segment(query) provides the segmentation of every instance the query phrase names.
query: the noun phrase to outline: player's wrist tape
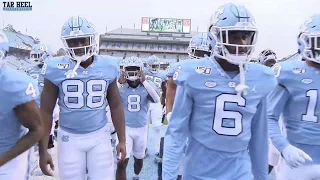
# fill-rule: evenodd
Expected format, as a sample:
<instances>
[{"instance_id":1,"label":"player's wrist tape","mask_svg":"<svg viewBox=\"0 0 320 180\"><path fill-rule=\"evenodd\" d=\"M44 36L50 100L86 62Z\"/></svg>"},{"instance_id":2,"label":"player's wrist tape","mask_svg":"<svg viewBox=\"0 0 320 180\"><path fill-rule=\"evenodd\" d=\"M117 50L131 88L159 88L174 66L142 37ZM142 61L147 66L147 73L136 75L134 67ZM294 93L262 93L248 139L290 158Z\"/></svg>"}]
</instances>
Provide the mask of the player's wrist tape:
<instances>
[{"instance_id":1,"label":"player's wrist tape","mask_svg":"<svg viewBox=\"0 0 320 180\"><path fill-rule=\"evenodd\" d=\"M144 86L151 97L154 101L156 103L158 103L160 100L160 98L157 93L150 84L146 81L145 81L141 83L144 85L142 86Z\"/></svg>"}]
</instances>

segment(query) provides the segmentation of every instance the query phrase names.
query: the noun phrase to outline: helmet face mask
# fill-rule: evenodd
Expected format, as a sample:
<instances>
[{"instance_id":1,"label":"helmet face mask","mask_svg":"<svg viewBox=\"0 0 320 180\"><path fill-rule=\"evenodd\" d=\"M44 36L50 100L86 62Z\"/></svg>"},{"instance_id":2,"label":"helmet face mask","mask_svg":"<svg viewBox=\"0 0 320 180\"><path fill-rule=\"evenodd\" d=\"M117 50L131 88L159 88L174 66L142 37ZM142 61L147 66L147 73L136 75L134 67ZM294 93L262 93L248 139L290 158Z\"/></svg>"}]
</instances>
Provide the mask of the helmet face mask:
<instances>
[{"instance_id":1,"label":"helmet face mask","mask_svg":"<svg viewBox=\"0 0 320 180\"><path fill-rule=\"evenodd\" d=\"M320 64L320 14L316 14L304 22L302 26L300 28L300 32L298 38L299 51L300 51L302 56L304 60L312 61L316 63Z\"/></svg>"},{"instance_id":2,"label":"helmet face mask","mask_svg":"<svg viewBox=\"0 0 320 180\"><path fill-rule=\"evenodd\" d=\"M152 64L150 68L152 72L158 72L160 69L160 65L158 64L153 64L153 66Z\"/></svg>"},{"instance_id":3,"label":"helmet face mask","mask_svg":"<svg viewBox=\"0 0 320 180\"><path fill-rule=\"evenodd\" d=\"M250 62L255 48L258 34L258 30L256 26L254 18L248 10L242 5L238 5L231 3L227 3L219 8L211 17L209 27L208 29L212 44L212 52L215 57L226 60L232 64L238 65Z\"/></svg>"},{"instance_id":4,"label":"helmet face mask","mask_svg":"<svg viewBox=\"0 0 320 180\"><path fill-rule=\"evenodd\" d=\"M216 37L217 37L216 41L216 45L213 50L215 55L219 58L224 59L233 64L237 64L242 63L249 62L254 51L256 43L257 31L258 30L253 29L249 30L245 30L241 28L218 28ZM214 27L211 29L215 29Z\"/></svg>"},{"instance_id":5,"label":"helmet face mask","mask_svg":"<svg viewBox=\"0 0 320 180\"><path fill-rule=\"evenodd\" d=\"M158 58L154 55L153 55L149 57L148 56L147 64L146 62L148 70L153 73L157 73L160 69L160 62Z\"/></svg>"},{"instance_id":6,"label":"helmet face mask","mask_svg":"<svg viewBox=\"0 0 320 180\"><path fill-rule=\"evenodd\" d=\"M302 52L303 56L308 60L315 61L313 62L320 63L320 31L319 34L308 34L302 33L300 36L300 37L302 44L303 42L304 48Z\"/></svg>"},{"instance_id":7,"label":"helmet face mask","mask_svg":"<svg viewBox=\"0 0 320 180\"><path fill-rule=\"evenodd\" d=\"M125 64L123 68L124 68L125 76L126 79L130 81L134 81L139 80L141 76L141 72L143 68L143 64L139 58L135 57L130 57L126 59L125 60Z\"/></svg>"},{"instance_id":8,"label":"helmet face mask","mask_svg":"<svg viewBox=\"0 0 320 180\"><path fill-rule=\"evenodd\" d=\"M207 51L194 49L191 49L191 53L190 51L189 55L191 58L200 59L206 56L210 57L209 56L211 55L211 51Z\"/></svg>"},{"instance_id":9,"label":"helmet face mask","mask_svg":"<svg viewBox=\"0 0 320 180\"><path fill-rule=\"evenodd\" d=\"M41 62L41 59L44 54L40 52L38 52L40 53L32 52L30 54L30 59L34 61L35 62Z\"/></svg>"},{"instance_id":10,"label":"helmet face mask","mask_svg":"<svg viewBox=\"0 0 320 180\"><path fill-rule=\"evenodd\" d=\"M62 37L62 40L64 44L66 51L67 55L72 59L78 61L85 61L89 59L90 57L94 55L97 50L97 46L95 38L95 35L91 34L89 35L84 35L84 37Z\"/></svg>"},{"instance_id":11,"label":"helmet face mask","mask_svg":"<svg viewBox=\"0 0 320 180\"><path fill-rule=\"evenodd\" d=\"M98 54L98 46L97 42L98 36L95 30L92 26L90 22L88 22L85 18L77 16L73 16L66 22L62 28L61 34L61 38L65 48L66 53L71 59L82 62L87 60L91 57L96 54Z\"/></svg>"},{"instance_id":12,"label":"helmet face mask","mask_svg":"<svg viewBox=\"0 0 320 180\"><path fill-rule=\"evenodd\" d=\"M270 49L265 49L267 50L263 50L259 55L258 58L258 62L261 64L265 65L269 67L272 67L276 62L277 64L277 60L276 53Z\"/></svg>"},{"instance_id":13,"label":"helmet face mask","mask_svg":"<svg viewBox=\"0 0 320 180\"><path fill-rule=\"evenodd\" d=\"M211 55L211 41L207 33L200 33L196 35L190 40L188 50L187 49L190 58L200 59L206 56L204 55L209 56Z\"/></svg>"},{"instance_id":14,"label":"helmet face mask","mask_svg":"<svg viewBox=\"0 0 320 180\"><path fill-rule=\"evenodd\" d=\"M38 44L34 45L31 52L30 53L30 60L31 60L38 63L39 61L39 63L43 63L46 58L52 55L47 46L42 44Z\"/></svg>"},{"instance_id":15,"label":"helmet face mask","mask_svg":"<svg viewBox=\"0 0 320 180\"><path fill-rule=\"evenodd\" d=\"M125 66L125 71L126 79L130 81L134 81L138 80L141 76L141 68L137 66L127 66L126 68Z\"/></svg>"}]
</instances>

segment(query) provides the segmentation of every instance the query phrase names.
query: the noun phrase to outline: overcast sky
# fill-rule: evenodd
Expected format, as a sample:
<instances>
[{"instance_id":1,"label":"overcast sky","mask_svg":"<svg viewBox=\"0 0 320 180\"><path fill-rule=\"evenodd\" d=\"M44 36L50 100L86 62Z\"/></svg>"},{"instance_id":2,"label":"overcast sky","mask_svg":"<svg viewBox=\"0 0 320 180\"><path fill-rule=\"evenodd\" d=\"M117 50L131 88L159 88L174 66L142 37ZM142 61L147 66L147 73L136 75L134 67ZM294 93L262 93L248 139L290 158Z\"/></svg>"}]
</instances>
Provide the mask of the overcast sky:
<instances>
[{"instance_id":1,"label":"overcast sky","mask_svg":"<svg viewBox=\"0 0 320 180\"><path fill-rule=\"evenodd\" d=\"M109 31L119 28L121 25L125 28L132 28L135 23L137 29L141 27L141 17L191 18L192 30L196 31L198 25L200 31L205 31L208 25L208 21L210 17L220 5L229 1L226 0L147 0L32 0L33 11L27 12L9 12L0 10L0 28L3 20L5 24L12 24L15 29L24 33L27 27L28 34L34 37L38 37L44 44L47 44L56 52L62 45L60 38L60 32L63 24L71 15L81 15L86 17L95 27L98 33L106 33L106 25ZM255 18L259 31L256 53L256 55L264 49L269 48L273 49L277 54L279 58L287 56L296 52L297 47L296 38L300 25L309 17L320 12L320 0L234 0L229 2L244 4L251 12Z\"/></svg>"}]
</instances>

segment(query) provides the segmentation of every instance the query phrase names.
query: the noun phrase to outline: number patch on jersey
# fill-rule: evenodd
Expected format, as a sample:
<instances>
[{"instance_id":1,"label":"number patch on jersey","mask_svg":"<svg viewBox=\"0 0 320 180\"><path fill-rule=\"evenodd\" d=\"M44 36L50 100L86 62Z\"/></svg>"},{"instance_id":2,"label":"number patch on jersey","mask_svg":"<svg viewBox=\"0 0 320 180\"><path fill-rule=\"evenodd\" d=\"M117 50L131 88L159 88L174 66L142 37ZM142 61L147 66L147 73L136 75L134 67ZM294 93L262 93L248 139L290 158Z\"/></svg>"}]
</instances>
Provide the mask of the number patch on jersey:
<instances>
[{"instance_id":1,"label":"number patch on jersey","mask_svg":"<svg viewBox=\"0 0 320 180\"><path fill-rule=\"evenodd\" d=\"M106 92L107 82L104 80L90 80L85 83L83 81L79 80L66 80L62 82L62 90L64 94L64 96L63 100L66 107L70 109L79 109L85 107L85 106L91 108L89 109L93 109L101 107L106 101ZM85 93L87 93L87 96L85 96Z\"/></svg>"},{"instance_id":2,"label":"number patch on jersey","mask_svg":"<svg viewBox=\"0 0 320 180\"><path fill-rule=\"evenodd\" d=\"M315 115L316 107L318 100L318 90L314 89L313 89L306 91L306 95L309 99L308 98L307 113L302 115L302 119L303 121L314 122L318 122L318 116Z\"/></svg>"},{"instance_id":3,"label":"number patch on jersey","mask_svg":"<svg viewBox=\"0 0 320 180\"><path fill-rule=\"evenodd\" d=\"M215 116L213 120L213 127L212 127L215 132L220 135L235 136L239 135L242 131L243 129L242 120L243 122L243 117L241 113L237 111L231 111L225 110L225 107L226 103L236 103L238 106L245 107L246 101L243 97L237 95L231 94L222 94L216 97L215 113ZM227 127L223 124L225 119L231 119L235 122L233 127Z\"/></svg>"},{"instance_id":4,"label":"number patch on jersey","mask_svg":"<svg viewBox=\"0 0 320 180\"><path fill-rule=\"evenodd\" d=\"M154 82L156 86L160 89L162 84L162 79L159 77L152 76L148 75L145 75L146 79Z\"/></svg>"},{"instance_id":5,"label":"number patch on jersey","mask_svg":"<svg viewBox=\"0 0 320 180\"><path fill-rule=\"evenodd\" d=\"M178 71L175 71L173 75L173 80L177 80L179 74Z\"/></svg>"},{"instance_id":6,"label":"number patch on jersey","mask_svg":"<svg viewBox=\"0 0 320 180\"><path fill-rule=\"evenodd\" d=\"M36 97L36 91L32 83L29 83L27 88L25 92L27 96L28 95L31 95L32 97Z\"/></svg>"},{"instance_id":7,"label":"number patch on jersey","mask_svg":"<svg viewBox=\"0 0 320 180\"><path fill-rule=\"evenodd\" d=\"M275 77L278 78L279 77L281 72L282 66L277 65L273 67Z\"/></svg>"},{"instance_id":8,"label":"number patch on jersey","mask_svg":"<svg viewBox=\"0 0 320 180\"><path fill-rule=\"evenodd\" d=\"M140 111L141 107L141 103L140 105L141 100L141 96L139 95L130 95L127 97L128 107L128 111L131 112L136 112Z\"/></svg>"}]
</instances>

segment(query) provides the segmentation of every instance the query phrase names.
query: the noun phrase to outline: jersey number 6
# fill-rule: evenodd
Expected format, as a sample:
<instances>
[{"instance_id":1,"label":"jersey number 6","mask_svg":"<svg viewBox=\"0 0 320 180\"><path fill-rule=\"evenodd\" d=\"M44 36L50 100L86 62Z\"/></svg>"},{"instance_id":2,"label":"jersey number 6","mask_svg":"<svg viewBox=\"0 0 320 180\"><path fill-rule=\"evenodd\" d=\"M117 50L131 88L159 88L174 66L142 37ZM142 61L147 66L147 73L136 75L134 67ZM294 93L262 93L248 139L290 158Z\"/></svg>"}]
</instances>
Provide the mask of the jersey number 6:
<instances>
[{"instance_id":1,"label":"jersey number 6","mask_svg":"<svg viewBox=\"0 0 320 180\"><path fill-rule=\"evenodd\" d=\"M220 135L235 136L239 135L242 131L242 114L239 112L235 111L231 111L225 110L225 104L228 103L235 103L239 106L244 107L245 105L246 100L242 97L237 95L231 94L222 94L216 97L215 114L213 121L213 127L212 127L215 132ZM233 127L225 127L223 124L224 119L231 119L235 122Z\"/></svg>"}]
</instances>

